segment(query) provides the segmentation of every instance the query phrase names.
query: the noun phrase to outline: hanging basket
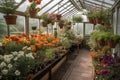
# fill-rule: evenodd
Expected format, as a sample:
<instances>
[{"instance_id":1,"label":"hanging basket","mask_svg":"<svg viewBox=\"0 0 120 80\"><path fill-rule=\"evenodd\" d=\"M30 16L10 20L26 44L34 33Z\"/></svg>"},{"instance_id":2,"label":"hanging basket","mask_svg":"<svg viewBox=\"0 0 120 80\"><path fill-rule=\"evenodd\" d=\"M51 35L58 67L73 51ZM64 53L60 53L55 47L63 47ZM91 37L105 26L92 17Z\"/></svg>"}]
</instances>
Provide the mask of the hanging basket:
<instances>
[{"instance_id":1,"label":"hanging basket","mask_svg":"<svg viewBox=\"0 0 120 80\"><path fill-rule=\"evenodd\" d=\"M42 24L43 27L47 27L48 23L45 21L43 21Z\"/></svg>"},{"instance_id":2,"label":"hanging basket","mask_svg":"<svg viewBox=\"0 0 120 80\"><path fill-rule=\"evenodd\" d=\"M113 41L108 40L110 41L108 41L108 46L111 48L115 48L115 47L117 43Z\"/></svg>"},{"instance_id":3,"label":"hanging basket","mask_svg":"<svg viewBox=\"0 0 120 80\"><path fill-rule=\"evenodd\" d=\"M36 12L34 11L29 11L30 16L31 18L35 18L36 16Z\"/></svg>"},{"instance_id":4,"label":"hanging basket","mask_svg":"<svg viewBox=\"0 0 120 80\"><path fill-rule=\"evenodd\" d=\"M9 25L16 24L16 22L17 16L15 15L6 15L4 16L6 23L7 24Z\"/></svg>"},{"instance_id":5,"label":"hanging basket","mask_svg":"<svg viewBox=\"0 0 120 80\"><path fill-rule=\"evenodd\" d=\"M98 18L94 19L96 20L96 23L101 24L102 24L102 20Z\"/></svg>"}]
</instances>

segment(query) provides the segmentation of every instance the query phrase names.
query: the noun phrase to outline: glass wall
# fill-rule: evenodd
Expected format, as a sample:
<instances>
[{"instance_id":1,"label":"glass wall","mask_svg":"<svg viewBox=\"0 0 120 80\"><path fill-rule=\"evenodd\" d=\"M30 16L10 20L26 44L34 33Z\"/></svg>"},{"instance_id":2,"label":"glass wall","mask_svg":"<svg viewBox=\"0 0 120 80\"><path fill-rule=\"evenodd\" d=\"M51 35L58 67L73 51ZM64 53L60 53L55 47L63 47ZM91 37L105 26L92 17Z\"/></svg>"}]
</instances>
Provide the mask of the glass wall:
<instances>
[{"instance_id":1,"label":"glass wall","mask_svg":"<svg viewBox=\"0 0 120 80\"><path fill-rule=\"evenodd\" d=\"M90 23L85 23L85 35L90 35L90 34L93 30L94 25Z\"/></svg>"},{"instance_id":2,"label":"glass wall","mask_svg":"<svg viewBox=\"0 0 120 80\"><path fill-rule=\"evenodd\" d=\"M80 35L83 36L83 23L75 23L75 25L73 25L73 30L76 35Z\"/></svg>"},{"instance_id":3,"label":"glass wall","mask_svg":"<svg viewBox=\"0 0 120 80\"><path fill-rule=\"evenodd\" d=\"M29 29L30 33L37 33L38 32L39 24L39 19L29 18Z\"/></svg>"}]
</instances>

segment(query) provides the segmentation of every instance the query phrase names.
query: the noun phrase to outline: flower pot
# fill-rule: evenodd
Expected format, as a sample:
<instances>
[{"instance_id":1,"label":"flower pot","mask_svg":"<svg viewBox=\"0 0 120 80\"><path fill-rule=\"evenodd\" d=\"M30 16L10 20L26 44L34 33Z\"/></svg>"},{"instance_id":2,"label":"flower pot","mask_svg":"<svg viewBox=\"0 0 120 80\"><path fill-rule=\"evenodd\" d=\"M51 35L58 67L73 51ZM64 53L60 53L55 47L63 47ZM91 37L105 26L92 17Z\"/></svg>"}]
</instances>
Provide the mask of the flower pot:
<instances>
[{"instance_id":1,"label":"flower pot","mask_svg":"<svg viewBox=\"0 0 120 80\"><path fill-rule=\"evenodd\" d=\"M101 41L97 41L97 45L100 46L105 46L106 44L107 43L103 40L99 40Z\"/></svg>"},{"instance_id":2,"label":"flower pot","mask_svg":"<svg viewBox=\"0 0 120 80\"><path fill-rule=\"evenodd\" d=\"M36 12L34 11L29 11L30 16L31 18L35 18L36 16Z\"/></svg>"},{"instance_id":3,"label":"flower pot","mask_svg":"<svg viewBox=\"0 0 120 80\"><path fill-rule=\"evenodd\" d=\"M95 19L96 21L96 23L101 24L102 24L102 23L101 19L97 18Z\"/></svg>"},{"instance_id":4,"label":"flower pot","mask_svg":"<svg viewBox=\"0 0 120 80\"><path fill-rule=\"evenodd\" d=\"M42 24L43 27L47 27L47 22L43 21Z\"/></svg>"},{"instance_id":5,"label":"flower pot","mask_svg":"<svg viewBox=\"0 0 120 80\"><path fill-rule=\"evenodd\" d=\"M11 25L12 24L16 24L16 22L17 16L15 15L8 15L4 16L6 23L6 24Z\"/></svg>"},{"instance_id":6,"label":"flower pot","mask_svg":"<svg viewBox=\"0 0 120 80\"><path fill-rule=\"evenodd\" d=\"M115 47L117 43L113 41L108 41L108 44L109 48L115 48Z\"/></svg>"}]
</instances>

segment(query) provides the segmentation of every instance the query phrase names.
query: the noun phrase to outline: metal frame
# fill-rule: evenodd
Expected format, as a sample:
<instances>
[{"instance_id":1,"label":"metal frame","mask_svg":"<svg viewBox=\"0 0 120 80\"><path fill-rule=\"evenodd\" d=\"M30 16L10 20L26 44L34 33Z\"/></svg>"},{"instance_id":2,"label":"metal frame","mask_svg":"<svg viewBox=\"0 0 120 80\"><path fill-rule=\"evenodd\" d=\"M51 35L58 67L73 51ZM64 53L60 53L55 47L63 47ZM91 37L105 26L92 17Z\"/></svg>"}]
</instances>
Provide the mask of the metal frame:
<instances>
[{"instance_id":1,"label":"metal frame","mask_svg":"<svg viewBox=\"0 0 120 80\"><path fill-rule=\"evenodd\" d=\"M63 16L67 15L67 14L76 9L76 8L71 9L73 10L68 11L68 12L63 14Z\"/></svg>"},{"instance_id":2,"label":"metal frame","mask_svg":"<svg viewBox=\"0 0 120 80\"><path fill-rule=\"evenodd\" d=\"M73 7L75 6L71 5L69 8L68 6L64 8L64 10L59 13L62 14L63 14L68 11Z\"/></svg>"},{"instance_id":3,"label":"metal frame","mask_svg":"<svg viewBox=\"0 0 120 80\"><path fill-rule=\"evenodd\" d=\"M65 9L60 10L59 13L65 11L69 6L73 6L74 8L74 6L70 4L65 7L63 8Z\"/></svg>"},{"instance_id":4,"label":"metal frame","mask_svg":"<svg viewBox=\"0 0 120 80\"><path fill-rule=\"evenodd\" d=\"M72 16L77 13L79 12L75 9L74 11L73 9L72 13L69 13L66 17Z\"/></svg>"},{"instance_id":5,"label":"metal frame","mask_svg":"<svg viewBox=\"0 0 120 80\"><path fill-rule=\"evenodd\" d=\"M46 11L43 13L43 14L49 11L56 6L64 0L61 0L58 2Z\"/></svg>"},{"instance_id":6,"label":"metal frame","mask_svg":"<svg viewBox=\"0 0 120 80\"><path fill-rule=\"evenodd\" d=\"M68 11L64 11L62 14L62 15L65 14L73 9L75 9L75 7L71 6L73 7L66 10Z\"/></svg>"},{"instance_id":7,"label":"metal frame","mask_svg":"<svg viewBox=\"0 0 120 80\"><path fill-rule=\"evenodd\" d=\"M88 0L85 0L85 4L86 2L89 3L94 4L100 6L108 8L110 8L110 7L103 5L101 5L97 3L92 2Z\"/></svg>"},{"instance_id":8,"label":"metal frame","mask_svg":"<svg viewBox=\"0 0 120 80\"><path fill-rule=\"evenodd\" d=\"M59 7L60 8L69 3L69 1L66 2ZM54 13L59 9L57 9L52 12L53 13Z\"/></svg>"}]
</instances>

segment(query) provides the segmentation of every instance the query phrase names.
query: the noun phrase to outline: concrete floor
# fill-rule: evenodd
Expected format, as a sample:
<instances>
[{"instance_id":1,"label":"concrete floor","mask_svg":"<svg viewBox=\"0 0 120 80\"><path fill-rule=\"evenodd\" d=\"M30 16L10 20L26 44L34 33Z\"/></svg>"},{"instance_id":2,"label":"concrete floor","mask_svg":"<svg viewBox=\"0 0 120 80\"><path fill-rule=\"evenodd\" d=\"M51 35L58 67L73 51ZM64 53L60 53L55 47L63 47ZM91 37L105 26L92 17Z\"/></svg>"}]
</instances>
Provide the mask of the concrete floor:
<instances>
[{"instance_id":1,"label":"concrete floor","mask_svg":"<svg viewBox=\"0 0 120 80\"><path fill-rule=\"evenodd\" d=\"M59 69L52 77L52 80L93 80L93 72L92 72L93 70L92 63L91 59L89 55L89 51L85 49L80 49L79 51L75 51L69 55L67 60Z\"/></svg>"}]
</instances>

